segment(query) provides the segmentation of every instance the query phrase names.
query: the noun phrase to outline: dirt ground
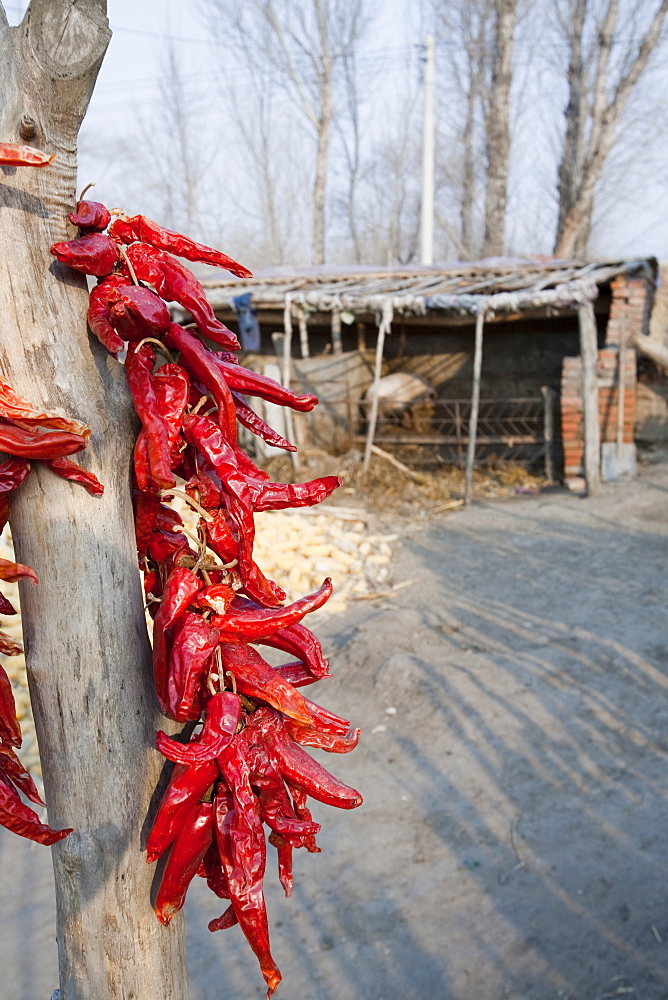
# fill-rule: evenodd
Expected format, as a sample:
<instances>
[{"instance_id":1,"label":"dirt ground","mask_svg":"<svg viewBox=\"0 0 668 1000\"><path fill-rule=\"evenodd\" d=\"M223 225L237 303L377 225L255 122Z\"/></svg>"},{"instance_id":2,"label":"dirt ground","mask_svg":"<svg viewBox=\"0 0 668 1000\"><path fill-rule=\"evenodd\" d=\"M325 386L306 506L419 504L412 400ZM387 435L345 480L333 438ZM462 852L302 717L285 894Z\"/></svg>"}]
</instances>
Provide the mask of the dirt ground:
<instances>
[{"instance_id":1,"label":"dirt ground","mask_svg":"<svg viewBox=\"0 0 668 1000\"><path fill-rule=\"evenodd\" d=\"M269 877L268 899L274 954L285 978L277 996L289 1000L654 1000L668 999L668 804L665 790L668 743L666 588L668 464L648 466L635 484L607 485L600 496L589 500L561 491L477 504L473 509L379 523L379 530L401 530L404 544L396 549L395 581L416 580L394 597L360 601L319 627L336 676L319 687L318 699L364 728L361 746L350 756L327 758L333 771L365 793L365 805L351 814L315 806L323 827L320 856L297 852L295 896L286 901ZM49 851L3 833L0 837L2 1000L48 1000L57 982ZM257 967L237 928L209 935L205 923L219 912L209 892L196 883L186 906L192 1000L253 1000L265 994Z\"/></svg>"}]
</instances>

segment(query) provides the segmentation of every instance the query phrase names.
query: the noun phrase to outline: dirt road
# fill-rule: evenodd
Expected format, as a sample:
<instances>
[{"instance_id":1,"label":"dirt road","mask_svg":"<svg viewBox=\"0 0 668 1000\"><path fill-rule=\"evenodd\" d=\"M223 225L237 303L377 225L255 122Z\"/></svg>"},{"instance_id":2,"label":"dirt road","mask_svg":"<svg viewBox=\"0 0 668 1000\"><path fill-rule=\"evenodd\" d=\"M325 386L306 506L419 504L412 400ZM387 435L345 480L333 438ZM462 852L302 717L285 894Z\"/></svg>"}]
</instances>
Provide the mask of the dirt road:
<instances>
[{"instance_id":1,"label":"dirt road","mask_svg":"<svg viewBox=\"0 0 668 1000\"><path fill-rule=\"evenodd\" d=\"M321 631L337 677L320 688L319 699L364 727L363 743L351 756L328 759L333 771L365 793L365 807L350 814L320 807L322 855L297 855L294 899L284 900L273 886L268 893L274 953L286 979L278 995L286 1000L511 1000L666 1000L668 994L668 812L666 776L668 757L668 631L665 618L668 517L668 465L650 467L635 484L611 485L592 501L560 493L488 504L434 519L405 535L394 577L419 580L391 601L361 601L341 620L332 618ZM49 852L3 833L0 837L2 1000L48 1000L57 981ZM197 884L187 905L192 1000L251 1000L264 994L256 966L237 928L211 936L205 924L216 912L214 899Z\"/></svg>"}]
</instances>

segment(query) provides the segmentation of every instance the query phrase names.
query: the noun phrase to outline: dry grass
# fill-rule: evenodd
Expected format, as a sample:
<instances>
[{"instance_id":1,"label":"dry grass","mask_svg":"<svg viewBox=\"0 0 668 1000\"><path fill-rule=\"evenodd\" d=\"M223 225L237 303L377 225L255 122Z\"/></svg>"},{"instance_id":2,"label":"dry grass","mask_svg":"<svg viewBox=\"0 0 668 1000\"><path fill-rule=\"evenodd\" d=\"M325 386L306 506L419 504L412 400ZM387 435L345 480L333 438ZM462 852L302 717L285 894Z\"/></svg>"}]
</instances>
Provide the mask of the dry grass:
<instances>
[{"instance_id":1,"label":"dry grass","mask_svg":"<svg viewBox=\"0 0 668 1000\"><path fill-rule=\"evenodd\" d=\"M456 465L439 462L432 449L403 447L395 450L395 456L411 468L428 475L428 482L418 483L380 457L373 455L367 476L362 474L362 452L353 448L344 455L334 456L310 446L300 453L299 473L295 474L290 458L281 456L271 460L266 469L276 481L303 480L329 475L338 475L342 480L342 486L334 495L332 502L342 504L359 504L372 511L411 515L417 508L426 512L449 501L464 497L464 470ZM537 492L548 484L546 477L534 474L522 464L492 459L474 469L474 498L483 499L510 497L518 491Z\"/></svg>"}]
</instances>

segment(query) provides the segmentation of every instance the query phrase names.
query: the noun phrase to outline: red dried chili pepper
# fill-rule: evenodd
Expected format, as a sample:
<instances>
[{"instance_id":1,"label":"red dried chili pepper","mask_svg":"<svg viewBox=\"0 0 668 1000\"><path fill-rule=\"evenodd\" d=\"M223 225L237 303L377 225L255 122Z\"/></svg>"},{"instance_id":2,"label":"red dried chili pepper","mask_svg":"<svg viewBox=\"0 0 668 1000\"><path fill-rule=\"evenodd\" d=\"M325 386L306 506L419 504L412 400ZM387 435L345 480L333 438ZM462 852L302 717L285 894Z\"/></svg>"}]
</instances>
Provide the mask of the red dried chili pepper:
<instances>
[{"instance_id":1,"label":"red dried chili pepper","mask_svg":"<svg viewBox=\"0 0 668 1000\"><path fill-rule=\"evenodd\" d=\"M22 743L21 729L16 716L16 707L11 683L4 668L0 665L0 741L10 746L19 748Z\"/></svg>"},{"instance_id":2,"label":"red dried chili pepper","mask_svg":"<svg viewBox=\"0 0 668 1000\"><path fill-rule=\"evenodd\" d=\"M108 209L101 203L95 201L81 200L77 202L76 211L69 215L69 221L80 229L101 231L107 228L111 219L111 215Z\"/></svg>"},{"instance_id":3,"label":"red dried chili pepper","mask_svg":"<svg viewBox=\"0 0 668 1000\"><path fill-rule=\"evenodd\" d=\"M132 395L135 408L145 430L148 449L148 462L151 482L158 488L168 488L176 484L172 472L168 430L165 419L161 414L152 373L155 357L155 351L151 345L145 343L138 351L132 343L128 349L125 365L126 379ZM144 469L136 469L138 483L141 489L148 485L144 480Z\"/></svg>"},{"instance_id":4,"label":"red dried chili pepper","mask_svg":"<svg viewBox=\"0 0 668 1000\"><path fill-rule=\"evenodd\" d=\"M206 523L205 528L208 546L215 552L224 563L229 563L235 560L241 565L244 590L266 606L272 607L280 605L287 595L276 583L267 579L254 561L247 556L247 546L240 559L238 527L232 523L231 515L223 508L211 521Z\"/></svg>"},{"instance_id":5,"label":"red dried chili pepper","mask_svg":"<svg viewBox=\"0 0 668 1000\"><path fill-rule=\"evenodd\" d=\"M0 594L0 615L13 615L18 614L14 608L7 598L2 594Z\"/></svg>"},{"instance_id":6,"label":"red dried chili pepper","mask_svg":"<svg viewBox=\"0 0 668 1000\"><path fill-rule=\"evenodd\" d=\"M312 815L307 805L307 796L304 791L291 785L290 782L286 782L288 788L292 799L295 812L299 818L307 822L312 820ZM314 836L305 838L303 845L309 853L321 853L321 849L318 847Z\"/></svg>"},{"instance_id":7,"label":"red dried chili pepper","mask_svg":"<svg viewBox=\"0 0 668 1000\"><path fill-rule=\"evenodd\" d=\"M0 422L0 451L29 459L52 459L75 453L86 447L86 441L81 435L60 431L47 431L41 434L27 431L8 423Z\"/></svg>"},{"instance_id":8,"label":"red dried chili pepper","mask_svg":"<svg viewBox=\"0 0 668 1000\"><path fill-rule=\"evenodd\" d=\"M84 444L90 439L91 431L85 424L80 421L51 412L37 409L22 397L8 384L0 379L0 417L10 421L16 426L29 431L39 427L44 427L64 431L83 438Z\"/></svg>"},{"instance_id":9,"label":"red dried chili pepper","mask_svg":"<svg viewBox=\"0 0 668 1000\"><path fill-rule=\"evenodd\" d=\"M161 731L156 734L156 747L166 758L182 764L194 764L217 758L227 749L236 732L241 712L241 704L239 698L231 692L224 691L212 696L207 704L204 726L200 737L192 739L189 744L183 744L171 738Z\"/></svg>"},{"instance_id":10,"label":"red dried chili pepper","mask_svg":"<svg viewBox=\"0 0 668 1000\"><path fill-rule=\"evenodd\" d=\"M18 582L18 580L25 578L29 579L35 584L39 583L36 573L31 567L2 558L0 558L0 580L4 580L10 582Z\"/></svg>"},{"instance_id":11,"label":"red dried chili pepper","mask_svg":"<svg viewBox=\"0 0 668 1000\"><path fill-rule=\"evenodd\" d=\"M210 352L230 388L246 395L252 395L299 411L306 412L310 411L318 402L317 396L311 394L297 395L273 379L250 370L239 364L234 357L224 352Z\"/></svg>"},{"instance_id":12,"label":"red dried chili pepper","mask_svg":"<svg viewBox=\"0 0 668 1000\"><path fill-rule=\"evenodd\" d=\"M351 729L344 735L324 731L311 727L305 727L292 720L286 720L286 730L291 739L301 746L309 746L333 753L347 753L354 749L358 744L360 733L360 729Z\"/></svg>"},{"instance_id":13,"label":"red dried chili pepper","mask_svg":"<svg viewBox=\"0 0 668 1000\"><path fill-rule=\"evenodd\" d=\"M350 809L355 808L362 804L362 796L354 789L338 780L291 739L281 718L272 708L260 708L253 715L253 723L261 732L267 752L284 779L310 796L326 804L341 808Z\"/></svg>"},{"instance_id":14,"label":"red dried chili pepper","mask_svg":"<svg viewBox=\"0 0 668 1000\"><path fill-rule=\"evenodd\" d=\"M107 297L106 281L118 276L111 275L91 290L89 300L87 319L89 328L103 346L115 356L123 350L125 345L121 337L116 333L111 324L111 315ZM128 281L123 276L123 282Z\"/></svg>"},{"instance_id":15,"label":"red dried chili pepper","mask_svg":"<svg viewBox=\"0 0 668 1000\"><path fill-rule=\"evenodd\" d=\"M152 375L152 386L155 393L157 409L166 426L171 468L175 469L181 461L179 448L181 441L181 429L189 394L190 385L187 373L181 366L174 364L165 364ZM140 437L142 444L138 448L147 449L146 433L142 430Z\"/></svg>"},{"instance_id":16,"label":"red dried chili pepper","mask_svg":"<svg viewBox=\"0 0 668 1000\"><path fill-rule=\"evenodd\" d=\"M230 791L219 786L214 802L214 813L216 834L221 860L227 876L232 907L247 940L258 958L263 976L268 986L267 997L271 996L281 980L281 975L271 955L266 910L262 887L266 861L266 851L259 806L250 786L247 768L239 754L225 761L223 773ZM216 923L212 921L208 929L215 929Z\"/></svg>"},{"instance_id":17,"label":"red dried chili pepper","mask_svg":"<svg viewBox=\"0 0 668 1000\"><path fill-rule=\"evenodd\" d=\"M199 867L214 837L213 820L213 803L200 803L192 816L176 837L163 872L154 907L156 915L161 923L167 925L184 904L187 890Z\"/></svg>"},{"instance_id":18,"label":"red dried chili pepper","mask_svg":"<svg viewBox=\"0 0 668 1000\"><path fill-rule=\"evenodd\" d=\"M147 288L133 285L111 287L107 293L111 325L124 341L140 341L146 337L156 337L165 332L170 324L169 310L161 298Z\"/></svg>"},{"instance_id":19,"label":"red dried chili pepper","mask_svg":"<svg viewBox=\"0 0 668 1000\"><path fill-rule=\"evenodd\" d=\"M176 301L191 314L198 328L204 336L231 350L238 350L240 345L235 335L222 323L216 317L207 299L201 284L191 272L167 253L143 243L134 243L128 247L127 255L139 280L145 281L152 285L165 301Z\"/></svg>"},{"instance_id":20,"label":"red dried chili pepper","mask_svg":"<svg viewBox=\"0 0 668 1000\"><path fill-rule=\"evenodd\" d=\"M49 165L56 158L56 154L49 155L31 146L8 143L0 143L0 165L42 167Z\"/></svg>"},{"instance_id":21,"label":"red dried chili pepper","mask_svg":"<svg viewBox=\"0 0 668 1000\"><path fill-rule=\"evenodd\" d=\"M167 346L179 351L181 356L181 362L187 369L191 377L202 382L211 393L218 408L218 423L228 444L236 443L236 413L233 400L226 381L212 359L212 353L195 337L177 324L171 324L165 337Z\"/></svg>"},{"instance_id":22,"label":"red dried chili pepper","mask_svg":"<svg viewBox=\"0 0 668 1000\"><path fill-rule=\"evenodd\" d=\"M75 270L90 275L100 277L110 274L119 260L120 256L117 244L107 236L101 233L92 232L68 241L58 242L51 246L50 251L58 260Z\"/></svg>"},{"instance_id":23,"label":"red dried chili pepper","mask_svg":"<svg viewBox=\"0 0 668 1000\"><path fill-rule=\"evenodd\" d=\"M238 610L233 607L223 616L214 615L211 622L220 630L221 642L245 642L264 641L265 637L271 637L275 632L299 623L305 615L322 607L332 594L331 580L327 577L320 589L313 594L300 599L285 607L274 609L260 609Z\"/></svg>"},{"instance_id":24,"label":"red dried chili pepper","mask_svg":"<svg viewBox=\"0 0 668 1000\"><path fill-rule=\"evenodd\" d=\"M242 395L236 391L231 391L237 418L241 424L272 446L296 453L297 447L285 439L266 423L246 402Z\"/></svg>"},{"instance_id":25,"label":"red dried chili pepper","mask_svg":"<svg viewBox=\"0 0 668 1000\"><path fill-rule=\"evenodd\" d=\"M199 593L193 602L194 606L206 610L212 610L219 614L225 613L235 597L235 592L229 584L223 583L217 583L206 587Z\"/></svg>"},{"instance_id":26,"label":"red dried chili pepper","mask_svg":"<svg viewBox=\"0 0 668 1000\"><path fill-rule=\"evenodd\" d=\"M251 480L246 480L251 494L253 508L256 512L313 506L329 496L341 484L341 480L333 476L328 476L304 483L296 484L288 484Z\"/></svg>"},{"instance_id":27,"label":"red dried chili pepper","mask_svg":"<svg viewBox=\"0 0 668 1000\"><path fill-rule=\"evenodd\" d=\"M234 676L237 688L242 694L265 701L289 717L308 725L314 725L303 696L266 662L252 646L233 643L221 645L221 651L224 668Z\"/></svg>"},{"instance_id":28,"label":"red dried chili pepper","mask_svg":"<svg viewBox=\"0 0 668 1000\"><path fill-rule=\"evenodd\" d=\"M61 840L73 831L72 829L53 830L50 826L41 823L36 813L23 803L11 783L0 773L0 825L17 834L44 845L51 845Z\"/></svg>"},{"instance_id":29,"label":"red dried chili pepper","mask_svg":"<svg viewBox=\"0 0 668 1000\"><path fill-rule=\"evenodd\" d=\"M32 777L25 769L20 759L13 749L0 744L0 772L7 778L33 802L39 805L45 804L39 794Z\"/></svg>"},{"instance_id":30,"label":"red dried chili pepper","mask_svg":"<svg viewBox=\"0 0 668 1000\"><path fill-rule=\"evenodd\" d=\"M329 676L329 661L323 657L322 646L314 634L304 625L298 624L277 631L262 639L262 644L276 648L300 659L311 672L315 679L319 679ZM252 600L237 596L233 604L233 608L244 609L249 608L261 609L261 605Z\"/></svg>"},{"instance_id":31,"label":"red dried chili pepper","mask_svg":"<svg viewBox=\"0 0 668 1000\"><path fill-rule=\"evenodd\" d=\"M292 862L293 850L292 845L277 833L273 832L269 838L269 842L277 848L278 870L279 880L284 890L286 897L291 897L293 889Z\"/></svg>"},{"instance_id":32,"label":"red dried chili pepper","mask_svg":"<svg viewBox=\"0 0 668 1000\"><path fill-rule=\"evenodd\" d=\"M320 824L298 818L295 812L283 779L272 763L268 755L262 746L251 742L258 737L249 727L247 737L245 730L237 739L248 765L250 782L258 798L263 821L275 832L297 847L302 846L305 839L316 835L321 829Z\"/></svg>"},{"instance_id":33,"label":"red dried chili pepper","mask_svg":"<svg viewBox=\"0 0 668 1000\"><path fill-rule=\"evenodd\" d=\"M189 766L176 764L169 783L162 798L146 845L147 855L147 863L152 863L169 848L196 808L201 798L221 775L214 759Z\"/></svg>"},{"instance_id":34,"label":"red dried chili pepper","mask_svg":"<svg viewBox=\"0 0 668 1000\"><path fill-rule=\"evenodd\" d=\"M200 690L206 665L218 643L220 633L207 620L191 612L185 612L175 627L169 660L168 689L168 703L171 717L180 722L199 720L202 709Z\"/></svg>"},{"instance_id":35,"label":"red dried chili pepper","mask_svg":"<svg viewBox=\"0 0 668 1000\"><path fill-rule=\"evenodd\" d=\"M101 496L104 492L104 487L93 473L85 470L81 467L67 458L62 457L60 458L43 460L43 464L47 466L51 471L62 478L82 484L92 496Z\"/></svg>"},{"instance_id":36,"label":"red dried chili pepper","mask_svg":"<svg viewBox=\"0 0 668 1000\"><path fill-rule=\"evenodd\" d=\"M169 640L168 631L185 612L191 599L203 586L202 582L186 567L176 567L170 573L165 584L160 608L155 617L153 639L153 659L154 681L159 704L163 713L168 714L168 646Z\"/></svg>"},{"instance_id":37,"label":"red dried chili pepper","mask_svg":"<svg viewBox=\"0 0 668 1000\"><path fill-rule=\"evenodd\" d=\"M110 236L126 244L130 244L136 241L167 251L193 262L200 262L223 268L239 277L245 278L252 277L252 273L223 253L196 242L184 236L163 227L143 215L131 217L124 216L116 219L109 229Z\"/></svg>"},{"instance_id":38,"label":"red dried chili pepper","mask_svg":"<svg viewBox=\"0 0 668 1000\"><path fill-rule=\"evenodd\" d=\"M18 487L29 474L31 466L30 462L23 459L16 458L12 458L0 463L0 494L6 493Z\"/></svg>"},{"instance_id":39,"label":"red dried chili pepper","mask_svg":"<svg viewBox=\"0 0 668 1000\"><path fill-rule=\"evenodd\" d=\"M295 687L309 686L319 680L331 678L332 675L328 673L318 678L313 675L304 662L300 660L275 667L276 670L290 683Z\"/></svg>"},{"instance_id":40,"label":"red dried chili pepper","mask_svg":"<svg viewBox=\"0 0 668 1000\"><path fill-rule=\"evenodd\" d=\"M8 656L19 655L23 653L23 646L19 641L9 636L4 633L0 632L0 652Z\"/></svg>"}]
</instances>

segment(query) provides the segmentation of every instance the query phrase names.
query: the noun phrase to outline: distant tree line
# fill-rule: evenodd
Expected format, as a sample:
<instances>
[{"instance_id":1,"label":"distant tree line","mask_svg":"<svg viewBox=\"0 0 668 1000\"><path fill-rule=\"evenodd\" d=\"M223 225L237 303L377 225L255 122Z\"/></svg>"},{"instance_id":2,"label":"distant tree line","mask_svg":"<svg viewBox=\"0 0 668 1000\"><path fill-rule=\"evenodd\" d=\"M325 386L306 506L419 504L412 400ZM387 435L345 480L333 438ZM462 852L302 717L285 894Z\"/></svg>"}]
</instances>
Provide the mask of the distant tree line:
<instances>
[{"instance_id":1,"label":"distant tree line","mask_svg":"<svg viewBox=\"0 0 668 1000\"><path fill-rule=\"evenodd\" d=\"M666 51L666 0L421 0L421 6L406 1L407 37L392 75L393 47L373 44L383 0L198 0L198 14L220 47L220 70L211 87L223 125L213 144L187 99L176 48L171 47L165 64L160 121L151 120L151 135L161 130L164 140L156 145L131 136L119 154L137 167L124 176L128 192L134 175L149 183L160 218L207 238L248 246L247 256L257 265L345 263L406 264L418 261L421 182L422 91L419 72L421 40L428 31L436 36L437 143L435 233L437 259L467 259L523 252L551 252L565 258L590 254L598 206L620 213L633 169L656 154L666 82L659 56Z\"/></svg>"}]
</instances>

